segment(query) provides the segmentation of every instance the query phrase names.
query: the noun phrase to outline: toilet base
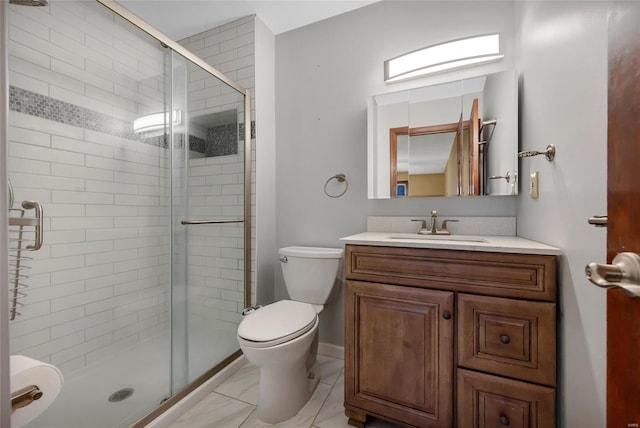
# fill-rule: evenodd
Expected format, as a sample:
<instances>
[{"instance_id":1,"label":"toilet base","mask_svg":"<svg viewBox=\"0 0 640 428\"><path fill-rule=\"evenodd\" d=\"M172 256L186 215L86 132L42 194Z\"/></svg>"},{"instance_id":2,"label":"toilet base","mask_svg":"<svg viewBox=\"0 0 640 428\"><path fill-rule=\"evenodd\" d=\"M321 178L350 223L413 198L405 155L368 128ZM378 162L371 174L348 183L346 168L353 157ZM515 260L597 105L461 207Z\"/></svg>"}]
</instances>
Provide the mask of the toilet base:
<instances>
[{"instance_id":1,"label":"toilet base","mask_svg":"<svg viewBox=\"0 0 640 428\"><path fill-rule=\"evenodd\" d=\"M294 367L288 366L281 369L260 369L260 393L257 408L257 416L262 422L274 424L287 420L296 415L309 400L318 385L320 379L319 364L315 363L310 371L306 371L306 365L304 361Z\"/></svg>"},{"instance_id":2,"label":"toilet base","mask_svg":"<svg viewBox=\"0 0 640 428\"><path fill-rule=\"evenodd\" d=\"M317 352L319 339L318 328L319 321L316 316L314 327L299 337L287 342L268 347L252 347L251 343L238 336L241 349L249 361L258 366L260 371L259 388L259 397L256 412L259 420L266 423L275 424L291 418L296 415L309 400L318 384L320 379L320 369L317 360Z\"/></svg>"}]
</instances>

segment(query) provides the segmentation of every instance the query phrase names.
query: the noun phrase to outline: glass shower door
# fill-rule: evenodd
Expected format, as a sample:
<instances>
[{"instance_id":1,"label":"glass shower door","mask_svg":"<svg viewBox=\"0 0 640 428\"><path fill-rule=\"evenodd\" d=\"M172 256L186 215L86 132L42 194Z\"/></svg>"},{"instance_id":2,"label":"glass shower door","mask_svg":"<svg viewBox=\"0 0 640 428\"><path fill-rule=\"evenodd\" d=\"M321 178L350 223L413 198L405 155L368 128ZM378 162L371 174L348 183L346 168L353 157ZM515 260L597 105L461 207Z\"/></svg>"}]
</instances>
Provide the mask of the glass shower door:
<instances>
[{"instance_id":1,"label":"glass shower door","mask_svg":"<svg viewBox=\"0 0 640 428\"><path fill-rule=\"evenodd\" d=\"M173 290L173 389L176 393L183 386L195 380L239 350L236 332L245 303L245 246L245 202L244 95L177 53L172 54L172 109L184 113L184 121L173 129L173 197Z\"/></svg>"},{"instance_id":2,"label":"glass shower door","mask_svg":"<svg viewBox=\"0 0 640 428\"><path fill-rule=\"evenodd\" d=\"M153 38L94 1L52 1L43 9L9 4L9 53L10 114L9 118L8 169L15 191L16 205L27 199L43 204L43 248L32 253L19 316L10 324L11 353L51 363L60 369L66 379L61 392L50 408L28 426L35 427L100 427L129 426L170 395L170 199L170 164L165 121L167 111L170 51Z\"/></svg>"},{"instance_id":3,"label":"glass shower door","mask_svg":"<svg viewBox=\"0 0 640 428\"><path fill-rule=\"evenodd\" d=\"M26 200L38 201L44 209L42 249L32 252L24 297L20 297L21 315L10 323L11 352L58 366L65 378L63 389L51 407L28 427L69 428L129 426L237 351L236 330L245 301L246 155L244 141L245 95L100 4L86 1L50 1L46 8L33 8L7 3L10 40L8 172L15 190L16 207Z\"/></svg>"}]
</instances>

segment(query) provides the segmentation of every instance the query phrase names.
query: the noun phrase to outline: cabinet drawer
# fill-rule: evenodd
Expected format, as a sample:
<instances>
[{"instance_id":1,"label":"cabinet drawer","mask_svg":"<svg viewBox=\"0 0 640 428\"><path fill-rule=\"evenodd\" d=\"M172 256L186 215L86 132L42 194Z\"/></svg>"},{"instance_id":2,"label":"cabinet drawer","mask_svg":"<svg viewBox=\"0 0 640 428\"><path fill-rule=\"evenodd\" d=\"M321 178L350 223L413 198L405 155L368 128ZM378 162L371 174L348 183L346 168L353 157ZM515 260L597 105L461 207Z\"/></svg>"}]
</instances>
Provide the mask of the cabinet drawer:
<instances>
[{"instance_id":1,"label":"cabinet drawer","mask_svg":"<svg viewBox=\"0 0 640 428\"><path fill-rule=\"evenodd\" d=\"M552 386L556 385L556 305L552 303L522 301L482 296L458 294L458 365L464 367Z\"/></svg>"},{"instance_id":2,"label":"cabinet drawer","mask_svg":"<svg viewBox=\"0 0 640 428\"><path fill-rule=\"evenodd\" d=\"M417 248L364 246L358 245L347 245L345 259L346 265L345 274L348 279L466 292L497 296L550 301L556 301L556 271L555 256L515 254Z\"/></svg>"},{"instance_id":3,"label":"cabinet drawer","mask_svg":"<svg viewBox=\"0 0 640 428\"><path fill-rule=\"evenodd\" d=\"M488 428L498 428L502 427L517 428L555 428L555 390L551 388L474 372L458 368L457 375L457 419L459 427Z\"/></svg>"}]
</instances>

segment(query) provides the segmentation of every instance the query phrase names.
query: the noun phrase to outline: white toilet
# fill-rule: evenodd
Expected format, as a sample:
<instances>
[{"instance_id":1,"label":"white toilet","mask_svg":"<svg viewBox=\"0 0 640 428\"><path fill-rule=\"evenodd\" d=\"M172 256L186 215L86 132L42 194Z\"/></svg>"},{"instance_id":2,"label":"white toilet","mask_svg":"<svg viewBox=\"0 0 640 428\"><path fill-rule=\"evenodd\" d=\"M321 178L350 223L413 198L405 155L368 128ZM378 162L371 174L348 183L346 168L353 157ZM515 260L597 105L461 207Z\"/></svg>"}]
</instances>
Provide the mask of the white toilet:
<instances>
[{"instance_id":1,"label":"white toilet","mask_svg":"<svg viewBox=\"0 0 640 428\"><path fill-rule=\"evenodd\" d=\"M320 376L316 360L318 344L318 315L322 310L334 286L343 250L334 248L305 247L294 246L279 249L279 253L285 284L291 300L283 300L264 306L244 318L238 328L237 336L241 349L248 360L260 368L259 402L257 408L257 415L260 420L267 423L277 423L293 417L307 403L319 382Z\"/></svg>"}]
</instances>

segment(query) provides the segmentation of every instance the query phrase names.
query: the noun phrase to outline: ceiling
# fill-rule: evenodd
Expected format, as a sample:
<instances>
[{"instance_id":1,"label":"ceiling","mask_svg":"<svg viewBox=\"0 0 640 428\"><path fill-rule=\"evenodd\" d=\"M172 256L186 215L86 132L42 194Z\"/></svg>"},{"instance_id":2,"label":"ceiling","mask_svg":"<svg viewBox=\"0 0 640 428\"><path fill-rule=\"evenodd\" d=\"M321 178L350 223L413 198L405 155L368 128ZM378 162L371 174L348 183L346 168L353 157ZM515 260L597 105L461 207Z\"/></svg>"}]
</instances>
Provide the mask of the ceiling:
<instances>
[{"instance_id":1,"label":"ceiling","mask_svg":"<svg viewBox=\"0 0 640 428\"><path fill-rule=\"evenodd\" d=\"M279 34L371 4L379 0L291 0L279 1L259 0L253 1L231 0L119 0L120 4L174 40L180 40L186 37L208 30L249 15L257 15L274 34Z\"/></svg>"}]
</instances>

